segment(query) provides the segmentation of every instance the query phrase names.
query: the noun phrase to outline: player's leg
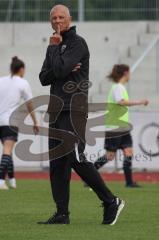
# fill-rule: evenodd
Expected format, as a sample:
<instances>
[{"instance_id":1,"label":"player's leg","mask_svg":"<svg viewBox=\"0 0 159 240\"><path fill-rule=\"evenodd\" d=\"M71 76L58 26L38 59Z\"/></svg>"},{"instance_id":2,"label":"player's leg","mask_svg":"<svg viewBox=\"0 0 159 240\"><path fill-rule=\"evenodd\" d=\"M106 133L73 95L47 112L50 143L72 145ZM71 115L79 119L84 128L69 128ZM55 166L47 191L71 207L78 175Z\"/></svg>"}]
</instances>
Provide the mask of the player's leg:
<instances>
[{"instance_id":1,"label":"player's leg","mask_svg":"<svg viewBox=\"0 0 159 240\"><path fill-rule=\"evenodd\" d=\"M99 173L95 168L93 164L93 163L87 161L78 162L77 160L73 160L75 161L72 161L72 167L76 172L82 179L84 181L90 186L97 195L101 201L105 203L105 205L108 205L112 203L114 199L114 195L111 192L107 187L101 177ZM72 155L72 159L75 159L76 157Z\"/></svg>"},{"instance_id":2,"label":"player's leg","mask_svg":"<svg viewBox=\"0 0 159 240\"><path fill-rule=\"evenodd\" d=\"M3 138L3 153L1 158L0 169L0 189L8 189L8 188L5 183L5 176L8 171L8 165L9 167L11 160L12 162L12 154L13 148L15 144L15 141L13 140L8 140L10 139L4 140Z\"/></svg>"},{"instance_id":3,"label":"player's leg","mask_svg":"<svg viewBox=\"0 0 159 240\"><path fill-rule=\"evenodd\" d=\"M94 165L97 170L104 166L104 165L110 161L114 160L116 153L115 151L107 150L105 154L106 155L104 155L101 157L97 159L99 160L95 161Z\"/></svg>"},{"instance_id":4,"label":"player's leg","mask_svg":"<svg viewBox=\"0 0 159 240\"><path fill-rule=\"evenodd\" d=\"M57 211L46 221L38 222L38 224L68 224L70 223L69 216L69 208L68 210L69 205L70 189L71 168L70 163L67 161L66 157L67 156L56 159L50 161L50 178L52 194L53 199L56 205L56 207ZM53 139L49 138L49 150L51 150L56 147L55 139ZM52 153L50 154L49 152L49 156L51 160L53 158Z\"/></svg>"},{"instance_id":5,"label":"player's leg","mask_svg":"<svg viewBox=\"0 0 159 240\"><path fill-rule=\"evenodd\" d=\"M123 136L122 139L121 143L121 147L123 150L124 155L123 168L125 178L126 186L129 187L138 187L140 186L133 181L132 168L133 151L133 145L132 138L129 132L129 134L128 134Z\"/></svg>"},{"instance_id":6,"label":"player's leg","mask_svg":"<svg viewBox=\"0 0 159 240\"><path fill-rule=\"evenodd\" d=\"M72 153L72 161L71 159L73 169L77 172L77 173L96 193L100 200L104 202L109 205L113 201L114 197L114 196L111 192L107 187L101 177L99 173L94 166L93 163L87 161L86 157L84 153L85 146L85 142L84 141L80 141L78 145L78 150L76 147Z\"/></svg>"},{"instance_id":7,"label":"player's leg","mask_svg":"<svg viewBox=\"0 0 159 240\"><path fill-rule=\"evenodd\" d=\"M110 150L106 151L105 155L104 155L97 159L94 163L94 167L98 170L102 167L107 163L110 161L112 161L115 157L116 153L113 151L108 151ZM90 187L85 183L84 183L84 187ZM90 190L92 190L91 187Z\"/></svg>"},{"instance_id":8,"label":"player's leg","mask_svg":"<svg viewBox=\"0 0 159 240\"><path fill-rule=\"evenodd\" d=\"M103 224L114 224L116 221L118 217L120 212L124 206L124 201L123 201L116 197L114 195L105 184L101 177L99 173L92 163L88 162L86 158L84 153L85 145L85 124L86 122L84 116L81 115L80 118L77 115L77 119L80 119L80 122L84 126L80 126L80 131L81 131L79 135L80 137L78 146L72 153L72 166L73 168L82 179L84 181L92 188L102 202L104 207Z\"/></svg>"},{"instance_id":9,"label":"player's leg","mask_svg":"<svg viewBox=\"0 0 159 240\"><path fill-rule=\"evenodd\" d=\"M57 210L58 211L46 221L42 222L37 222L40 224L69 224L70 220L69 219L69 205L70 189L71 167L69 160L69 158L67 158L67 155L59 157L55 159L54 153L52 150L59 146L61 142L52 137L51 129L59 129L66 128L62 125L67 124L67 117L65 117L65 114L61 113L60 114L56 122L50 124L49 129L49 148L50 170L50 178L52 194L53 199L55 202ZM50 117L50 121L51 123L54 116L52 115L55 113L51 113Z\"/></svg>"},{"instance_id":10,"label":"player's leg","mask_svg":"<svg viewBox=\"0 0 159 240\"><path fill-rule=\"evenodd\" d=\"M14 164L13 159L11 154L11 158L8 166L8 175L10 187L15 189L16 187L15 173L14 168Z\"/></svg>"},{"instance_id":11,"label":"player's leg","mask_svg":"<svg viewBox=\"0 0 159 240\"><path fill-rule=\"evenodd\" d=\"M124 155L123 169L125 178L126 186L131 186L133 184L132 171L132 161L133 151L131 147L128 147L123 149Z\"/></svg>"},{"instance_id":12,"label":"player's leg","mask_svg":"<svg viewBox=\"0 0 159 240\"><path fill-rule=\"evenodd\" d=\"M97 170L103 167L108 161L107 154L104 154L104 155L98 158L94 163L94 165Z\"/></svg>"},{"instance_id":13,"label":"player's leg","mask_svg":"<svg viewBox=\"0 0 159 240\"><path fill-rule=\"evenodd\" d=\"M104 211L103 215L103 219L102 224L107 224L114 225L120 213L124 206L124 201L113 195L113 194L105 184L96 168L94 167L93 163L87 161L85 157L85 161L84 159L84 155L81 154L83 153L79 153L79 159L81 155L82 156L82 160L81 158L79 163L77 160L77 158L72 152L72 166L73 168L82 179L84 181L92 188L97 195L99 199L103 202Z\"/></svg>"},{"instance_id":14,"label":"player's leg","mask_svg":"<svg viewBox=\"0 0 159 240\"><path fill-rule=\"evenodd\" d=\"M105 134L105 140L104 147L106 150L106 154L102 156L95 161L94 165L96 169L100 169L103 166L109 161L112 161L115 157L116 152L119 147L120 141L120 137L117 137L107 138L106 132Z\"/></svg>"},{"instance_id":15,"label":"player's leg","mask_svg":"<svg viewBox=\"0 0 159 240\"><path fill-rule=\"evenodd\" d=\"M9 155L10 157L10 161L9 159L7 170L5 175L7 175L8 173L9 186L14 189L16 189L17 185L16 184L15 174L14 169L14 164L12 156L12 155L13 154ZM3 142L6 144L6 141ZM15 144L15 141L14 142Z\"/></svg>"},{"instance_id":16,"label":"player's leg","mask_svg":"<svg viewBox=\"0 0 159 240\"><path fill-rule=\"evenodd\" d=\"M126 185L126 187L130 187L133 188L137 187L141 187L141 186L137 184L137 183L133 181L132 164L133 154L133 149L131 148L124 148L123 150L124 154L124 158L123 167L125 179Z\"/></svg>"},{"instance_id":17,"label":"player's leg","mask_svg":"<svg viewBox=\"0 0 159 240\"><path fill-rule=\"evenodd\" d=\"M105 133L105 139L104 148L106 149L106 153L95 161L94 164L94 165L97 170L104 166L107 162L111 161L115 158L116 152L116 151L118 148L119 143L119 139L117 138L107 138ZM88 186L85 182L84 185L85 187L89 187Z\"/></svg>"},{"instance_id":18,"label":"player's leg","mask_svg":"<svg viewBox=\"0 0 159 240\"><path fill-rule=\"evenodd\" d=\"M1 138L3 145L3 154L7 156L8 156L8 162L6 175L7 173L9 178L9 183L10 187L15 189L16 187L16 180L14 174L14 165L12 157L12 153L14 146L18 139L18 128L14 126L2 126L1 129Z\"/></svg>"},{"instance_id":19,"label":"player's leg","mask_svg":"<svg viewBox=\"0 0 159 240\"><path fill-rule=\"evenodd\" d=\"M67 156L66 156L50 161L50 177L52 193L53 198L56 204L57 209L57 213L62 214L68 214L69 212L68 206L69 206L70 187L71 169L70 163L67 159ZM50 148L51 150L51 145Z\"/></svg>"}]
</instances>

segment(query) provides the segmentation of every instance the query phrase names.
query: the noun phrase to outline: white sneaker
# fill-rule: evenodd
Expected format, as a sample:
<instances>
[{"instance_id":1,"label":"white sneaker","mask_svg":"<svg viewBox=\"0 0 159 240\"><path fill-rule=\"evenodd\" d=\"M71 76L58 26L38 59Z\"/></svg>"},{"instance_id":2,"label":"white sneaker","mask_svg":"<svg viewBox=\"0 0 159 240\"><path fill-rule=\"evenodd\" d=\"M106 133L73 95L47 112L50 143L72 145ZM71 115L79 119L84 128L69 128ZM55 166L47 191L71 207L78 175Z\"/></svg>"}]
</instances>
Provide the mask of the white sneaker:
<instances>
[{"instance_id":1,"label":"white sneaker","mask_svg":"<svg viewBox=\"0 0 159 240\"><path fill-rule=\"evenodd\" d=\"M8 190L9 189L4 180L0 180L0 190Z\"/></svg>"},{"instance_id":2,"label":"white sneaker","mask_svg":"<svg viewBox=\"0 0 159 240\"><path fill-rule=\"evenodd\" d=\"M15 189L16 189L17 185L16 187L16 179L15 178L11 178L10 180L9 178L9 184L10 188Z\"/></svg>"}]
</instances>

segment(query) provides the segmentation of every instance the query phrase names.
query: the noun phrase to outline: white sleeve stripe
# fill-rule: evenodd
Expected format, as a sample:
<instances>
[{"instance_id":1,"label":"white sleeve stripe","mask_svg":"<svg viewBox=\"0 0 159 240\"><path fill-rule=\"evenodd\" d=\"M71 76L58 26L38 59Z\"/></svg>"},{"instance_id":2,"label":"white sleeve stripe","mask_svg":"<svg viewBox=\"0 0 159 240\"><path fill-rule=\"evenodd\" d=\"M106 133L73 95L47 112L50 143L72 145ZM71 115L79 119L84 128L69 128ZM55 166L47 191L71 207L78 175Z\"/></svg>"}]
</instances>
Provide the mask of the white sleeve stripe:
<instances>
[{"instance_id":1,"label":"white sleeve stripe","mask_svg":"<svg viewBox=\"0 0 159 240\"><path fill-rule=\"evenodd\" d=\"M78 145L79 144L75 143L75 152L77 161L80 162L79 156Z\"/></svg>"}]
</instances>

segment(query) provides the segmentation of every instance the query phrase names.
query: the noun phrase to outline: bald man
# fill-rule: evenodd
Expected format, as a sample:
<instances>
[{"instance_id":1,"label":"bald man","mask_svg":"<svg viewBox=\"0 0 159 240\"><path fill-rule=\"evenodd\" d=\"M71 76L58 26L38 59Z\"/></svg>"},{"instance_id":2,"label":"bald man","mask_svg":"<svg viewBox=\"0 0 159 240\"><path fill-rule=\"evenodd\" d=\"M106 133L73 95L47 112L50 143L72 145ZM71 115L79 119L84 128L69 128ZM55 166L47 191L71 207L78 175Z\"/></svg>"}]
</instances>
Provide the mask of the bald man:
<instances>
[{"instance_id":1,"label":"bald man","mask_svg":"<svg viewBox=\"0 0 159 240\"><path fill-rule=\"evenodd\" d=\"M50 12L50 19L52 27L55 31L53 35L50 39L50 44L47 49L46 56L39 77L42 85L44 86L51 85L50 92L50 100L48 108L49 117L49 147L50 169L50 178L53 198L56 204L57 212L46 221L38 223L45 224L70 224L69 211L70 182L71 174L72 167L78 175L91 187L103 203L104 211L102 223L114 225L124 205L124 201L114 196L104 183L99 174L91 162L88 162L84 154L85 144L85 132L88 113L89 60L89 51L86 43L83 38L76 34L76 26L70 27L71 21L69 10L66 6L60 5L55 5Z\"/></svg>"}]
</instances>

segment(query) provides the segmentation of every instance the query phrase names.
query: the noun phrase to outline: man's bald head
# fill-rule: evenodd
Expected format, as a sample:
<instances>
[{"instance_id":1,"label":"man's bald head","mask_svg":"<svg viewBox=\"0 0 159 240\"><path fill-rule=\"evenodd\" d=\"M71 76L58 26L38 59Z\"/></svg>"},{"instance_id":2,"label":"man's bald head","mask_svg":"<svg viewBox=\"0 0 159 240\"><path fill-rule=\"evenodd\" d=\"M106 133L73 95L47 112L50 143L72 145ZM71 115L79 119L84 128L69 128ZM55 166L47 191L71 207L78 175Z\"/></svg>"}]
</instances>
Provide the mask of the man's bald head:
<instances>
[{"instance_id":1,"label":"man's bald head","mask_svg":"<svg viewBox=\"0 0 159 240\"><path fill-rule=\"evenodd\" d=\"M70 27L71 22L71 18L69 10L65 5L55 5L51 10L50 15L50 19L52 27L55 31L59 33L59 28L60 30L60 32L64 32L68 30Z\"/></svg>"},{"instance_id":2,"label":"man's bald head","mask_svg":"<svg viewBox=\"0 0 159 240\"><path fill-rule=\"evenodd\" d=\"M69 8L64 5L60 4L57 5L56 5L51 9L50 14L51 15L54 11L58 10L62 11L69 17L70 17L70 13Z\"/></svg>"}]
</instances>

